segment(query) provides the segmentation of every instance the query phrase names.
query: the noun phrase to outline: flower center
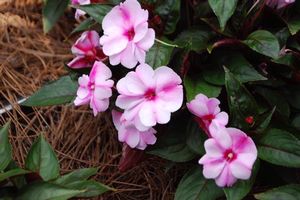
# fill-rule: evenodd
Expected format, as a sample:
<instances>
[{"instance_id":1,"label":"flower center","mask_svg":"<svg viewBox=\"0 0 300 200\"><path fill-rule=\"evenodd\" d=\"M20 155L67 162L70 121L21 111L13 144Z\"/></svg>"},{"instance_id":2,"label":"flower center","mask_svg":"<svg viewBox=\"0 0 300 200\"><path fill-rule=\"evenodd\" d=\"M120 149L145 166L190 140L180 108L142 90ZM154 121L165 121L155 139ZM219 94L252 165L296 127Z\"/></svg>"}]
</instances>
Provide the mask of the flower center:
<instances>
[{"instance_id":1,"label":"flower center","mask_svg":"<svg viewBox=\"0 0 300 200\"><path fill-rule=\"evenodd\" d=\"M233 149L229 149L225 151L223 157L224 155L224 159L228 162L230 162L236 159L237 155L231 150Z\"/></svg>"},{"instance_id":2,"label":"flower center","mask_svg":"<svg viewBox=\"0 0 300 200\"><path fill-rule=\"evenodd\" d=\"M202 119L210 122L214 119L215 119L215 116L213 114L210 114L203 116Z\"/></svg>"},{"instance_id":3,"label":"flower center","mask_svg":"<svg viewBox=\"0 0 300 200\"><path fill-rule=\"evenodd\" d=\"M90 82L89 85L88 85L90 90L94 90L95 88L95 84L92 82Z\"/></svg>"},{"instance_id":4,"label":"flower center","mask_svg":"<svg viewBox=\"0 0 300 200\"><path fill-rule=\"evenodd\" d=\"M148 100L154 100L156 96L155 91L153 89L149 89L144 95L144 97Z\"/></svg>"},{"instance_id":5,"label":"flower center","mask_svg":"<svg viewBox=\"0 0 300 200\"><path fill-rule=\"evenodd\" d=\"M134 36L135 36L135 32L133 27L131 28L126 32L125 33L126 38L127 37L129 41L133 40Z\"/></svg>"}]
</instances>

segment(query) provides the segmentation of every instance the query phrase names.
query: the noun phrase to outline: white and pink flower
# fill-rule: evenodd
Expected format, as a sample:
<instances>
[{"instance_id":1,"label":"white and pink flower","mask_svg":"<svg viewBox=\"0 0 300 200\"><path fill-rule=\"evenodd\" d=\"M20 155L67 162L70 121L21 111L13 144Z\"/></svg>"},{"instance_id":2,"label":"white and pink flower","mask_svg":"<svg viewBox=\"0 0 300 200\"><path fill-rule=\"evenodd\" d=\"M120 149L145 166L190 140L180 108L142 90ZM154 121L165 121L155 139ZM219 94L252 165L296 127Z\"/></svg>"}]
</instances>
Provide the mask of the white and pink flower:
<instances>
[{"instance_id":1,"label":"white and pink flower","mask_svg":"<svg viewBox=\"0 0 300 200\"><path fill-rule=\"evenodd\" d=\"M187 106L190 112L194 114L194 115L198 117L196 119L200 127L210 136L209 132L209 128L212 122L224 127L227 125L228 121L228 114L225 112L221 112L219 106L220 102L218 99L214 98L209 98L206 96L202 94L198 94L191 102L187 103Z\"/></svg>"},{"instance_id":2,"label":"white and pink flower","mask_svg":"<svg viewBox=\"0 0 300 200\"><path fill-rule=\"evenodd\" d=\"M71 3L73 5L86 5L91 4L91 0L72 0ZM78 19L82 16L86 14L85 12L79 9L76 9L75 16L76 19Z\"/></svg>"},{"instance_id":3,"label":"white and pink flower","mask_svg":"<svg viewBox=\"0 0 300 200\"><path fill-rule=\"evenodd\" d=\"M104 55L99 43L99 34L95 31L85 31L72 47L71 49L72 53L76 56L72 61L68 63L68 67L76 69L80 68L84 68L93 66L94 62L97 61L102 61L108 58Z\"/></svg>"},{"instance_id":4,"label":"white and pink flower","mask_svg":"<svg viewBox=\"0 0 300 200\"><path fill-rule=\"evenodd\" d=\"M169 122L171 113L176 111L181 107L183 100L183 88L181 84L182 80L171 68L164 66L158 68L154 70L147 64L140 64L135 71L130 72L123 78L118 81L117 85L117 89L120 94L117 98L116 105L124 110L123 116L128 121L133 121L138 129L142 131L157 124L165 124Z\"/></svg>"},{"instance_id":5,"label":"white and pink flower","mask_svg":"<svg viewBox=\"0 0 300 200\"><path fill-rule=\"evenodd\" d=\"M146 52L153 46L155 37L155 33L153 29L148 28L148 11L141 8L141 6L137 0L127 0L123 3L120 3L120 5L115 6L104 18L102 22L102 26L104 34L100 39L100 43L103 47L103 51L105 55L109 56L110 64L113 65L117 65L120 63L125 67L130 69L135 67L139 63L145 63Z\"/></svg>"},{"instance_id":6,"label":"white and pink flower","mask_svg":"<svg viewBox=\"0 0 300 200\"><path fill-rule=\"evenodd\" d=\"M143 131L139 131L131 121L127 121L122 115L122 113L114 110L112 112L113 121L115 126L118 131L118 138L120 142L124 142L132 148L136 148L142 150L143 150L148 146L146 145L151 145L155 144L157 137L156 139L155 133L156 133L155 129L151 128L147 130Z\"/></svg>"},{"instance_id":7,"label":"white and pink flower","mask_svg":"<svg viewBox=\"0 0 300 200\"><path fill-rule=\"evenodd\" d=\"M199 160L199 164L203 165L203 174L205 178L210 179L215 179L217 185L221 187L229 187L233 185L237 180L237 179L246 180L250 178L252 169L255 161L257 157L257 150L255 144L252 139L239 129L233 128L229 128L221 127L215 124L213 124L210 129L210 133L212 137L205 141L204 146L207 153Z\"/></svg>"},{"instance_id":8,"label":"white and pink flower","mask_svg":"<svg viewBox=\"0 0 300 200\"><path fill-rule=\"evenodd\" d=\"M89 76L85 75L81 76L78 81L79 85L77 92L77 96L74 102L76 106L87 104L90 104L90 108L93 109L94 117L100 112L107 110L109 103L109 99L112 94L112 89L114 81L110 79L112 75L111 71L104 63L96 61L94 64Z\"/></svg>"},{"instance_id":9,"label":"white and pink flower","mask_svg":"<svg viewBox=\"0 0 300 200\"><path fill-rule=\"evenodd\" d=\"M268 6L273 8L280 9L289 5L290 4L295 2L295 0L268 0L266 1L266 5L268 5Z\"/></svg>"}]
</instances>

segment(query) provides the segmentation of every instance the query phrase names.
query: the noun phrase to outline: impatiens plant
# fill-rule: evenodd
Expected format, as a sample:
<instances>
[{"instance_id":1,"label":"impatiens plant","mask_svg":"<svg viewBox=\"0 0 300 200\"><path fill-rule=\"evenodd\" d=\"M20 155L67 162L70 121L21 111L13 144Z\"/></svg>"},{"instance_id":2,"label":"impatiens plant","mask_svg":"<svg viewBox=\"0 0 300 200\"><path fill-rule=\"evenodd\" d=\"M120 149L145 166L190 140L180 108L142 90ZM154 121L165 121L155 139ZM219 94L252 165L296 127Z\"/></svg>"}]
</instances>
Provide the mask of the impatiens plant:
<instances>
[{"instance_id":1,"label":"impatiens plant","mask_svg":"<svg viewBox=\"0 0 300 200\"><path fill-rule=\"evenodd\" d=\"M113 122L118 133L118 139L124 146L122 170L132 167L131 162L126 160L128 155L152 154L177 163L185 162L191 169L183 177L178 186L175 196L176 200L195 199L207 200L225 197L230 200L255 198L260 200L300 198L300 179L299 175L300 159L300 1L288 0L170 0L163 1L153 0L106 1L72 1L71 5L76 11L75 17L80 23L72 33L83 32L72 48L74 59L67 64L70 74L43 87L24 102L25 106L44 106L68 103L73 103L77 106L89 104L95 116L104 112L111 113ZM44 12L45 21L44 26L49 30L66 6L62 1L46 1ZM136 156L135 164L139 162L143 156ZM50 13L56 13L54 17L49 19Z\"/></svg>"},{"instance_id":2,"label":"impatiens plant","mask_svg":"<svg viewBox=\"0 0 300 200\"><path fill-rule=\"evenodd\" d=\"M87 180L92 176L96 174L98 170L97 168L85 168L76 170L62 176L60 176L58 159L50 145L42 135L38 138L29 151L25 163L25 169L18 167L12 158L12 148L9 142L8 134L10 125L9 122L2 127L0 127L0 184L1 182L0 191L0 198L7 200L43 200L56 199L65 200L76 197L81 198L94 197L113 189L93 180Z\"/></svg>"}]
</instances>

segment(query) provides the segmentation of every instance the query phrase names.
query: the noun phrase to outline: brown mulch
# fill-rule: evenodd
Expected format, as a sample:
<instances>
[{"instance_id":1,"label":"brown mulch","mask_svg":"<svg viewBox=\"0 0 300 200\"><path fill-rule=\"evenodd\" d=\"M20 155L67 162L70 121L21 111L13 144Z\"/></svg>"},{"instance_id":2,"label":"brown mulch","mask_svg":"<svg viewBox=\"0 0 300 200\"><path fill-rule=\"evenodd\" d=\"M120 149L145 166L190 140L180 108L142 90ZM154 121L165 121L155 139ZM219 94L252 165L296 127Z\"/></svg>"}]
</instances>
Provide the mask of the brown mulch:
<instances>
[{"instance_id":1,"label":"brown mulch","mask_svg":"<svg viewBox=\"0 0 300 200\"><path fill-rule=\"evenodd\" d=\"M181 175L180 170L176 167L166 172L169 163L156 157L150 157L143 163L123 173L119 172L118 165L122 151L121 145L118 141L116 133L111 121L111 115L107 113L94 117L87 107L76 108L72 105L45 107L47 108L26 108L18 106L17 101L30 95L48 81L53 80L66 73L64 63L71 59L70 48L77 36L70 38L66 37L74 27L73 13L66 14L49 34L45 35L42 30L41 9L41 0L0 0L0 109L10 104L13 108L0 116L0 126L10 119L12 123L12 129L10 133L10 138L14 151L14 158L20 166L24 166L25 158L31 145L39 134L44 134L47 139L54 149L59 159L62 174L74 169L86 167L99 167L99 174L94 178L116 189L116 192L106 194L98 199L126 199L130 200L163 199L173 199L176 186Z\"/></svg>"}]
</instances>

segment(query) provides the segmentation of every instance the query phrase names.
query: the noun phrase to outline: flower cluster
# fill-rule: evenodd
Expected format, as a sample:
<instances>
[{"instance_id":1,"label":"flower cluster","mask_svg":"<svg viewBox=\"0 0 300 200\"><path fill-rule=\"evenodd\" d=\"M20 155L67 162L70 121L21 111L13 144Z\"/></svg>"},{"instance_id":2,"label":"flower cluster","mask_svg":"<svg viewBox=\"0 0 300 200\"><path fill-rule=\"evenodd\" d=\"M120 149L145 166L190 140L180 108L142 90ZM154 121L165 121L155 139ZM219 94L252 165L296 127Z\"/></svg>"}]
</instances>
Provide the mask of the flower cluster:
<instances>
[{"instance_id":1,"label":"flower cluster","mask_svg":"<svg viewBox=\"0 0 300 200\"><path fill-rule=\"evenodd\" d=\"M253 165L257 157L257 150L255 144L251 138L246 135L243 131L235 128L227 128L226 126L228 122L228 114L225 112L220 112L219 100L215 98L209 98L202 94L198 94L196 98L186 105L191 112L198 117L196 119L202 129L206 132L209 137L209 139L205 141L204 146L207 153L198 162L203 165L203 175L209 179L215 179L217 185L221 187L231 186L239 179L246 180L250 178Z\"/></svg>"},{"instance_id":2,"label":"flower cluster","mask_svg":"<svg viewBox=\"0 0 300 200\"><path fill-rule=\"evenodd\" d=\"M118 132L119 141L125 143L131 147L143 150L147 146L156 142L155 130L153 128L157 123L161 124L165 124L169 122L172 112L177 111L181 107L183 100L183 88L181 84L181 79L170 67L162 66L154 70L152 67L145 63L146 52L154 45L155 34L154 30L148 27L148 11L141 8L141 5L135 0L128 0L116 6L104 17L102 25L104 35L100 37L96 31L85 31L72 47L72 52L76 57L67 65L71 68L81 68L92 67L90 74L81 76L78 81L79 85L76 98L74 102L76 106L87 104L92 108L95 116L100 112L106 111L109 106L109 99L112 95L112 88L115 82L109 78L113 77L111 70L103 63L108 56L111 65L117 65L121 63L124 67L131 69L140 63L134 71L130 72L123 78L117 82L116 87L119 94L115 104L125 112L112 111L113 121Z\"/></svg>"},{"instance_id":3,"label":"flower cluster","mask_svg":"<svg viewBox=\"0 0 300 200\"><path fill-rule=\"evenodd\" d=\"M76 57L67 65L71 68L81 68L92 67L89 75L82 75L78 80L79 86L74 104L79 105L89 104L95 116L100 112L105 112L108 108L114 84L111 69L104 62L109 58L109 65L121 65L129 69L136 69L129 72L115 84L118 94L115 104L122 112L116 110L112 111L113 122L118 132L118 139L132 148L143 150L149 145L153 145L157 141L155 125L169 123L172 114L181 108L183 101L183 88L181 78L170 68L166 66L161 66L155 69L145 63L146 52L154 45L155 35L154 30L148 27L148 11L143 9L137 0L127 0L113 8L104 18L102 24L103 34L101 38L96 31L85 31L72 47L72 52ZM198 94L191 102L187 103L187 108L194 114L199 125L205 132L209 138L205 143L206 154L198 162L203 165L203 173L205 177L215 179L218 186L222 187L233 185L237 179L249 179L253 165L257 156L256 146L250 137L240 130L226 127L228 123L228 114L220 109L220 101L215 98L209 98L202 94ZM79 4L87 3L90 1L72 1Z\"/></svg>"}]
</instances>

